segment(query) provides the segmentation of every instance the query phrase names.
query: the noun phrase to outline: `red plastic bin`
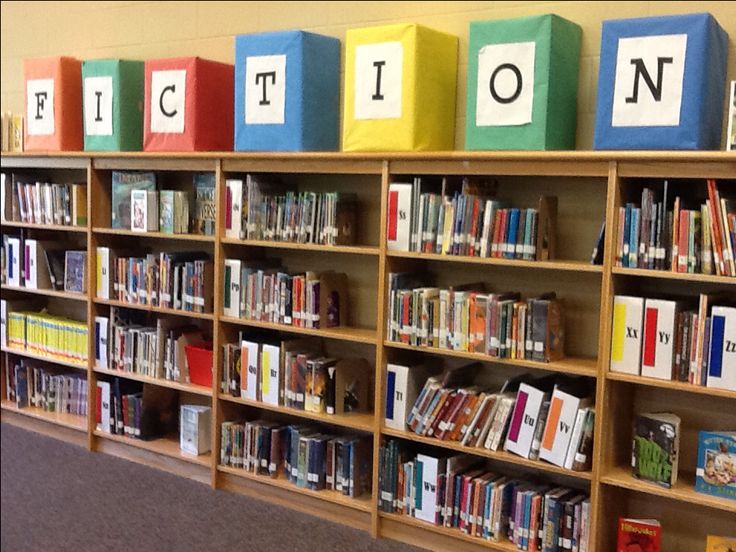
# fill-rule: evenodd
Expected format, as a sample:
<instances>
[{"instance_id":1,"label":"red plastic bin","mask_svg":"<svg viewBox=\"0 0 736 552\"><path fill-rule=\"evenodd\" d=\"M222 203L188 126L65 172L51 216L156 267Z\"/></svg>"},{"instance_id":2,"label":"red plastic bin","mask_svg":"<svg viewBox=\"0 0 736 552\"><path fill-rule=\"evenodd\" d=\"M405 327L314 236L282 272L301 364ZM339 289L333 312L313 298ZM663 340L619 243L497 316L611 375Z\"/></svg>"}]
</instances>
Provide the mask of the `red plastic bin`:
<instances>
[{"instance_id":1,"label":"red plastic bin","mask_svg":"<svg viewBox=\"0 0 736 552\"><path fill-rule=\"evenodd\" d=\"M208 387L211 387L212 383L213 353L213 342L204 342L196 345L186 345L185 350L191 383Z\"/></svg>"}]
</instances>

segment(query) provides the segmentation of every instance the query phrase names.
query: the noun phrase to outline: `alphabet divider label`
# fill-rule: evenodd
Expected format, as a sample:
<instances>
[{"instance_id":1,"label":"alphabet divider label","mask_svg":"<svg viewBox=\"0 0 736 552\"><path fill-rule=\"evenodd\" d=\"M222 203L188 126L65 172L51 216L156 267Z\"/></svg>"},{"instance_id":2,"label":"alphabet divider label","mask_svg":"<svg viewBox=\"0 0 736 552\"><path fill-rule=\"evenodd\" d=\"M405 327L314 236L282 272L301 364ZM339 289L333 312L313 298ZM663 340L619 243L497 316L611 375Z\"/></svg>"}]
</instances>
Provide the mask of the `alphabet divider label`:
<instances>
[{"instance_id":1,"label":"alphabet divider label","mask_svg":"<svg viewBox=\"0 0 736 552\"><path fill-rule=\"evenodd\" d=\"M619 39L616 60L614 92L611 125L615 127L676 126L680 125L680 114L682 101L685 58L687 47L687 34L647 36Z\"/></svg>"},{"instance_id":2,"label":"alphabet divider label","mask_svg":"<svg viewBox=\"0 0 736 552\"><path fill-rule=\"evenodd\" d=\"M53 135L55 131L54 104L54 79L39 79L27 80L27 107L26 122L28 135Z\"/></svg>"},{"instance_id":3,"label":"alphabet divider label","mask_svg":"<svg viewBox=\"0 0 736 552\"><path fill-rule=\"evenodd\" d=\"M476 126L517 126L532 123L532 116L534 81L535 41L527 42L485 45L480 49L478 55L478 70L476 104Z\"/></svg>"},{"instance_id":4,"label":"alphabet divider label","mask_svg":"<svg viewBox=\"0 0 736 552\"><path fill-rule=\"evenodd\" d=\"M272 55L270 56L248 56L245 61L246 66L244 90L245 101L244 110L245 124L285 124L286 72L286 55Z\"/></svg>"},{"instance_id":5,"label":"alphabet divider label","mask_svg":"<svg viewBox=\"0 0 736 552\"><path fill-rule=\"evenodd\" d=\"M151 71L151 123L150 132L155 133L184 133L185 121L186 77L186 70L169 70L165 71Z\"/></svg>"},{"instance_id":6,"label":"alphabet divider label","mask_svg":"<svg viewBox=\"0 0 736 552\"><path fill-rule=\"evenodd\" d=\"M395 41L361 45L355 47L355 63L354 116L355 120L402 118L402 85L403 63L403 47L401 42Z\"/></svg>"},{"instance_id":7,"label":"alphabet divider label","mask_svg":"<svg viewBox=\"0 0 736 552\"><path fill-rule=\"evenodd\" d=\"M98 77L86 77L84 80L84 91L83 106L84 114L85 134L92 136L113 136L113 78L110 76L100 76Z\"/></svg>"}]
</instances>

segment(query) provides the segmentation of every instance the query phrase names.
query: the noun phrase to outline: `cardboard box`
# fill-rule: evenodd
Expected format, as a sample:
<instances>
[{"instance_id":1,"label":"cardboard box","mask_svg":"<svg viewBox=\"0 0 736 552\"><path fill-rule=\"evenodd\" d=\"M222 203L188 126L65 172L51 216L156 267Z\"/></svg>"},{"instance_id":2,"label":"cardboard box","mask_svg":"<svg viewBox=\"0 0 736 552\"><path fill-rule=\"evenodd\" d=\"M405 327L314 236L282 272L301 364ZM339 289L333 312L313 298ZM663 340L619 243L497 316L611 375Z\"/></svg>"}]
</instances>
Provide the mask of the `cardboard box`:
<instances>
[{"instance_id":1,"label":"cardboard box","mask_svg":"<svg viewBox=\"0 0 736 552\"><path fill-rule=\"evenodd\" d=\"M81 62L70 57L56 57L44 59L30 59L24 61L24 67L26 115L24 150L29 151L81 151L83 146L82 120Z\"/></svg>"},{"instance_id":2,"label":"cardboard box","mask_svg":"<svg viewBox=\"0 0 736 552\"><path fill-rule=\"evenodd\" d=\"M236 36L235 68L235 151L335 151L339 146L340 40L302 31L286 31Z\"/></svg>"},{"instance_id":3,"label":"cardboard box","mask_svg":"<svg viewBox=\"0 0 736 552\"><path fill-rule=\"evenodd\" d=\"M382 151L451 150L454 146L454 137L458 38L417 24L397 24L386 26L348 30L346 39L345 94L342 149L346 151Z\"/></svg>"},{"instance_id":4,"label":"cardboard box","mask_svg":"<svg viewBox=\"0 0 736 552\"><path fill-rule=\"evenodd\" d=\"M84 132L84 149L88 151L141 151L143 142L143 128L144 62L118 59L84 61L82 65L83 114Z\"/></svg>"},{"instance_id":5,"label":"cardboard box","mask_svg":"<svg viewBox=\"0 0 736 552\"><path fill-rule=\"evenodd\" d=\"M231 151L233 131L233 65L225 64L194 57L153 60L145 61L145 68L144 151Z\"/></svg>"},{"instance_id":6,"label":"cardboard box","mask_svg":"<svg viewBox=\"0 0 736 552\"><path fill-rule=\"evenodd\" d=\"M550 150L575 149L578 75L579 66L581 27L556 15L541 15L508 20L470 22L465 146L466 150Z\"/></svg>"},{"instance_id":7,"label":"cardboard box","mask_svg":"<svg viewBox=\"0 0 736 552\"><path fill-rule=\"evenodd\" d=\"M607 21L603 22L594 147L598 149L621 149L686 150L719 149L720 145L726 74L728 36L709 13Z\"/></svg>"}]
</instances>

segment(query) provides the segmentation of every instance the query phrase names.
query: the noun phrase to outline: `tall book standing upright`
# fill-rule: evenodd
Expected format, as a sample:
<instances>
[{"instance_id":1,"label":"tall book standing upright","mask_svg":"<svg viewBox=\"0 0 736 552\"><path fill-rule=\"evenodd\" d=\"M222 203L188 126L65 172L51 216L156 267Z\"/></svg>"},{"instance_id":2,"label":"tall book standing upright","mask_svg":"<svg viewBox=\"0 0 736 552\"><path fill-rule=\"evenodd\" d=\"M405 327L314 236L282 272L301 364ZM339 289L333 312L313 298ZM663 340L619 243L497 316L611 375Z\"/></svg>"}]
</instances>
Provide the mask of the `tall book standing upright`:
<instances>
[{"instance_id":1,"label":"tall book standing upright","mask_svg":"<svg viewBox=\"0 0 736 552\"><path fill-rule=\"evenodd\" d=\"M711 387L736 391L736 307L713 306L712 310L709 358L707 380L707 386Z\"/></svg>"},{"instance_id":2,"label":"tall book standing upright","mask_svg":"<svg viewBox=\"0 0 736 552\"><path fill-rule=\"evenodd\" d=\"M681 307L676 301L652 299L647 298L645 302L643 342L642 347L641 376L670 380L673 376L672 372L675 358L674 356L675 324L677 314Z\"/></svg>"},{"instance_id":3,"label":"tall book standing upright","mask_svg":"<svg viewBox=\"0 0 736 552\"><path fill-rule=\"evenodd\" d=\"M644 299L639 297L623 296L617 295L614 299L614 305L610 367L611 371L627 373L639 376L640 372L643 315L644 311Z\"/></svg>"}]
</instances>

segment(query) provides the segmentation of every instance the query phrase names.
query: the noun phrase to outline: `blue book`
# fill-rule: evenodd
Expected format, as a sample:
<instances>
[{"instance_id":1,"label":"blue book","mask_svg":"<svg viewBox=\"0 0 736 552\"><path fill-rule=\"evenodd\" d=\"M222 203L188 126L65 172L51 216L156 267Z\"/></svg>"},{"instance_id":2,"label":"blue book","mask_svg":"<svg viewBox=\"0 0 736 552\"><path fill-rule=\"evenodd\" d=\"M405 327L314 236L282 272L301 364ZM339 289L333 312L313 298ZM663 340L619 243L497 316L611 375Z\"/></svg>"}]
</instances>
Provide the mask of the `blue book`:
<instances>
[{"instance_id":1,"label":"blue book","mask_svg":"<svg viewBox=\"0 0 736 552\"><path fill-rule=\"evenodd\" d=\"M509 212L508 232L507 232L504 244L505 245L504 258L514 258L514 253L516 238L518 232L519 214L519 208L511 208Z\"/></svg>"},{"instance_id":2,"label":"blue book","mask_svg":"<svg viewBox=\"0 0 736 552\"><path fill-rule=\"evenodd\" d=\"M395 389L395 385L396 373L392 371L387 371L387 380L386 403L386 409L385 418L388 420L393 420L394 416L394 407Z\"/></svg>"},{"instance_id":3,"label":"blue book","mask_svg":"<svg viewBox=\"0 0 736 552\"><path fill-rule=\"evenodd\" d=\"M624 229L624 234L622 244L621 261L623 267L629 267L628 257L629 249L630 230L632 210L632 204L627 204L625 208Z\"/></svg>"},{"instance_id":4,"label":"blue book","mask_svg":"<svg viewBox=\"0 0 736 552\"><path fill-rule=\"evenodd\" d=\"M700 431L698 437L698 456L696 474L696 483L695 488L697 492L731 500L736 500L736 432L716 431Z\"/></svg>"}]
</instances>

